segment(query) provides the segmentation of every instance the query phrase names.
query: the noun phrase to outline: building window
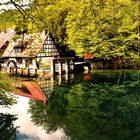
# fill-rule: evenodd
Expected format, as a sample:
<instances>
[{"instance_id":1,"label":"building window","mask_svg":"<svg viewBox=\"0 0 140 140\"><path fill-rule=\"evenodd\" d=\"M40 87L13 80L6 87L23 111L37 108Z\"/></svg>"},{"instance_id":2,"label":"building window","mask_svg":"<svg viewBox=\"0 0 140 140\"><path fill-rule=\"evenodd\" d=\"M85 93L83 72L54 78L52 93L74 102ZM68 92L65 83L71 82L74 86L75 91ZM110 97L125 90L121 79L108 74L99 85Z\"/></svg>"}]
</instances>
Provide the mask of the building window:
<instances>
[{"instance_id":1,"label":"building window","mask_svg":"<svg viewBox=\"0 0 140 140\"><path fill-rule=\"evenodd\" d=\"M16 60L18 61L17 62L20 64L22 64L22 59L20 58Z\"/></svg>"},{"instance_id":2,"label":"building window","mask_svg":"<svg viewBox=\"0 0 140 140\"><path fill-rule=\"evenodd\" d=\"M15 54L17 54L21 53L21 49L19 48L15 48L14 51Z\"/></svg>"}]
</instances>

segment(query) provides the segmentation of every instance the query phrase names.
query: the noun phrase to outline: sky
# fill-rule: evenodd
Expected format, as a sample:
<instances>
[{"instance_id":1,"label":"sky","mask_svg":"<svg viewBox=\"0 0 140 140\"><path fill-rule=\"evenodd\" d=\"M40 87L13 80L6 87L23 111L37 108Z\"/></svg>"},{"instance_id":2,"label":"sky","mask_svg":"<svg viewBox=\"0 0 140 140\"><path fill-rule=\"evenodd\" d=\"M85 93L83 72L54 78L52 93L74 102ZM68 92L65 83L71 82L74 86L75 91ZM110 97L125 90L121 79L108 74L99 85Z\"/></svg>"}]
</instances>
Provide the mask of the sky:
<instances>
[{"instance_id":1,"label":"sky","mask_svg":"<svg viewBox=\"0 0 140 140\"><path fill-rule=\"evenodd\" d=\"M7 6L3 5L1 7L0 5L0 10L5 9L14 9L14 6L12 5L5 5ZM0 0L0 3L8 2L10 0Z\"/></svg>"},{"instance_id":2,"label":"sky","mask_svg":"<svg viewBox=\"0 0 140 140\"><path fill-rule=\"evenodd\" d=\"M0 5L0 10L5 9L12 9L16 8L12 5L2 5L1 7ZM23 0L23 4L25 4L29 3L30 0ZM0 0L0 3L4 3L9 1L11 0Z\"/></svg>"},{"instance_id":3,"label":"sky","mask_svg":"<svg viewBox=\"0 0 140 140\"><path fill-rule=\"evenodd\" d=\"M64 136L65 138L66 136L64 132L62 128L61 130L60 128L54 132L50 133L48 133L40 126L35 125L32 121L31 116L32 115L28 112L29 106L29 98L16 95L15 95L17 102L17 104L15 104L9 108L4 107L0 108L0 113L7 113L15 115L17 115L18 118L15 122L14 120L14 124L15 128L17 125L18 129L17 138L19 140L27 140L28 137L28 140L62 140ZM19 126L21 127L18 127Z\"/></svg>"}]
</instances>

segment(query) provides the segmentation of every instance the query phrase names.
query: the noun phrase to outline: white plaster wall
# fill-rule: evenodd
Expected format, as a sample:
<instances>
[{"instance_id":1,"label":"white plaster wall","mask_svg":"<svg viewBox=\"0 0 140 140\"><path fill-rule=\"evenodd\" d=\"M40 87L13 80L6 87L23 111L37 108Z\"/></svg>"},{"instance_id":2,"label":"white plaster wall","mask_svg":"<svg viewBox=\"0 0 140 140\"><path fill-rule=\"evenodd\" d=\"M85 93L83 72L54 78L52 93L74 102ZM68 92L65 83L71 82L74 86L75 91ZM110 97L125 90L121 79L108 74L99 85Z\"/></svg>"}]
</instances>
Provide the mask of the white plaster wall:
<instances>
[{"instance_id":1,"label":"white plaster wall","mask_svg":"<svg viewBox=\"0 0 140 140\"><path fill-rule=\"evenodd\" d=\"M50 64L52 59L55 57L42 57L44 58L40 58L42 59L41 62L41 63L46 64Z\"/></svg>"}]
</instances>

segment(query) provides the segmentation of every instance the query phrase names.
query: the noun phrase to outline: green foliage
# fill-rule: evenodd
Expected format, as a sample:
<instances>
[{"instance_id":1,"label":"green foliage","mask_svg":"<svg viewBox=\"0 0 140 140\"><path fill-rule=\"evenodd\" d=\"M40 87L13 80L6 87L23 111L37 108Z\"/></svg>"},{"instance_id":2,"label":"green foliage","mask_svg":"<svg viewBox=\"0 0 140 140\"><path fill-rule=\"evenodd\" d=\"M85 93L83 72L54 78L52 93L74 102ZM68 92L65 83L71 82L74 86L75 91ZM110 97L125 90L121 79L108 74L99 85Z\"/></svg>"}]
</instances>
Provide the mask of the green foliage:
<instances>
[{"instance_id":1,"label":"green foliage","mask_svg":"<svg viewBox=\"0 0 140 140\"><path fill-rule=\"evenodd\" d=\"M8 75L6 73L2 72L0 72L0 88L6 91L12 91L13 89L12 85L11 87L12 83L12 79L10 79Z\"/></svg>"},{"instance_id":2,"label":"green foliage","mask_svg":"<svg viewBox=\"0 0 140 140\"><path fill-rule=\"evenodd\" d=\"M47 64L39 63L39 68L42 69L46 69L50 68L50 64Z\"/></svg>"},{"instance_id":3,"label":"green foliage","mask_svg":"<svg viewBox=\"0 0 140 140\"><path fill-rule=\"evenodd\" d=\"M12 83L13 81L4 73L0 72L0 105L6 106L14 104L15 102L14 96L11 94L12 90L14 89Z\"/></svg>"},{"instance_id":4,"label":"green foliage","mask_svg":"<svg viewBox=\"0 0 140 140\"><path fill-rule=\"evenodd\" d=\"M93 53L97 59L109 60L116 61L118 58L122 63L122 65L130 65L126 61L131 59L135 66L139 56L138 50L139 46L138 42L139 34L138 36L139 16L139 2L132 0L93 0L73 0L75 1L67 0L35 0L30 2L30 8L23 9L22 6L16 10L9 10L2 13L0 19L0 29L4 28L14 27L19 33L24 30L30 32L37 32L46 29L52 33L56 43L61 47L66 46L76 51L77 55L82 56L86 53ZM22 20L24 16L24 21Z\"/></svg>"},{"instance_id":5,"label":"green foliage","mask_svg":"<svg viewBox=\"0 0 140 140\"><path fill-rule=\"evenodd\" d=\"M89 76L94 78L93 80L87 81L76 80L71 83L69 83L58 86L55 87L53 92L50 94L49 101L46 105L38 101L30 101L30 107L29 111L32 115L32 119L35 124L43 127L43 129L50 133L62 128L67 135L67 139L88 140L98 139L107 140L118 140L131 139L136 140L140 138L139 132L140 134L139 124L140 122L139 117L140 113L139 86L139 81L140 71L102 71L98 72L94 72L94 75L90 74Z\"/></svg>"},{"instance_id":6,"label":"green foliage","mask_svg":"<svg viewBox=\"0 0 140 140\"><path fill-rule=\"evenodd\" d=\"M0 107L4 106L9 107L9 106L14 104L15 103L15 99L13 95L11 93L13 89L12 82L12 80L8 77L6 73L4 73L0 72ZM0 113L0 139L3 140L15 140L16 138L16 128L14 126L13 121L15 121L17 119L16 116L10 114L6 114Z\"/></svg>"},{"instance_id":7,"label":"green foliage","mask_svg":"<svg viewBox=\"0 0 140 140\"><path fill-rule=\"evenodd\" d=\"M13 28L15 27L14 23L15 25L15 19L19 18L17 15L19 14L15 14L18 12L13 10L9 10L7 11L6 11L1 14L0 15L0 31L4 30L3 29Z\"/></svg>"},{"instance_id":8,"label":"green foliage","mask_svg":"<svg viewBox=\"0 0 140 140\"><path fill-rule=\"evenodd\" d=\"M13 115L0 113L0 118L1 122L0 127L0 133L1 131L0 136L1 140L15 140L16 138L16 128L14 128L13 120L14 122L17 118Z\"/></svg>"}]
</instances>

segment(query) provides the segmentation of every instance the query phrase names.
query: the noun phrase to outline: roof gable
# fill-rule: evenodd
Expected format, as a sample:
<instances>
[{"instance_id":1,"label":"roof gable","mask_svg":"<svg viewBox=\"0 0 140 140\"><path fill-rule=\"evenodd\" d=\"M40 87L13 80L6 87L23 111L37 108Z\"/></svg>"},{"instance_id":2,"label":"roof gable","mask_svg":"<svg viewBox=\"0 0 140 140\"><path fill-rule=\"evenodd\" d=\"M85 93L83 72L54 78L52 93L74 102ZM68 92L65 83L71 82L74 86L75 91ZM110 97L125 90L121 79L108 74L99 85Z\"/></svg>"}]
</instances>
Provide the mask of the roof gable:
<instances>
[{"instance_id":1,"label":"roof gable","mask_svg":"<svg viewBox=\"0 0 140 140\"><path fill-rule=\"evenodd\" d=\"M53 57L51 56L55 57L53 56L59 56L59 52L57 47L52 38L50 33L48 32L46 36L45 35L45 39L43 43L42 47L39 51L37 55L39 57Z\"/></svg>"},{"instance_id":2,"label":"roof gable","mask_svg":"<svg viewBox=\"0 0 140 140\"><path fill-rule=\"evenodd\" d=\"M34 34L25 34L24 37L24 42L22 42L22 38L21 36L15 40L11 40L7 48L3 54L3 57L32 57L36 56L37 52L41 49L42 43L43 45L44 36L42 34L44 33L36 33ZM14 49L18 49L16 48L20 48L22 49L21 53L15 54Z\"/></svg>"}]
</instances>

